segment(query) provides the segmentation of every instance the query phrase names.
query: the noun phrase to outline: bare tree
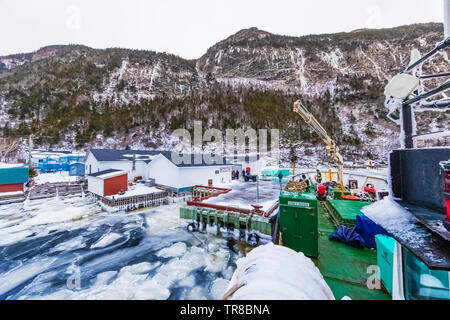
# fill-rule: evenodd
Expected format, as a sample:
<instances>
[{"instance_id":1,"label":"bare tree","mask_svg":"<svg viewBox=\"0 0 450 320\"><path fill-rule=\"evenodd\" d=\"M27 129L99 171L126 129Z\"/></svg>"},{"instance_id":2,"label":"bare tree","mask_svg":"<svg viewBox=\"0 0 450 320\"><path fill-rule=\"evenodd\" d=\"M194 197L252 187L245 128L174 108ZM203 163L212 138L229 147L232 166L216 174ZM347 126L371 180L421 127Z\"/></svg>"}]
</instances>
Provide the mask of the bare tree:
<instances>
[{"instance_id":1,"label":"bare tree","mask_svg":"<svg viewBox=\"0 0 450 320\"><path fill-rule=\"evenodd\" d=\"M0 138L0 160L1 162L5 162L6 160L12 156L16 155L19 150L20 144L20 140L16 138Z\"/></svg>"}]
</instances>

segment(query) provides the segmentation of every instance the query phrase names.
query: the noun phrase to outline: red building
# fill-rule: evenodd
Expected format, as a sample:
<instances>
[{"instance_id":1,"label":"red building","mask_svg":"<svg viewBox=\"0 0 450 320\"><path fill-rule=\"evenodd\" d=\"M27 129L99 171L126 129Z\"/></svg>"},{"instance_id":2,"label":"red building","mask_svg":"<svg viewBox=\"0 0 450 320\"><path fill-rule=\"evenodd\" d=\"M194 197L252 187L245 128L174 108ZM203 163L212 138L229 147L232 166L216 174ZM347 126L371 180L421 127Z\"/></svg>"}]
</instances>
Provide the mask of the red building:
<instances>
[{"instance_id":1,"label":"red building","mask_svg":"<svg viewBox=\"0 0 450 320\"><path fill-rule=\"evenodd\" d=\"M108 169L110 170L101 171L93 174L87 175L88 183L88 190L94 194L105 197L118 194L119 192L128 190L128 176L127 172L120 170L112 169Z\"/></svg>"}]
</instances>

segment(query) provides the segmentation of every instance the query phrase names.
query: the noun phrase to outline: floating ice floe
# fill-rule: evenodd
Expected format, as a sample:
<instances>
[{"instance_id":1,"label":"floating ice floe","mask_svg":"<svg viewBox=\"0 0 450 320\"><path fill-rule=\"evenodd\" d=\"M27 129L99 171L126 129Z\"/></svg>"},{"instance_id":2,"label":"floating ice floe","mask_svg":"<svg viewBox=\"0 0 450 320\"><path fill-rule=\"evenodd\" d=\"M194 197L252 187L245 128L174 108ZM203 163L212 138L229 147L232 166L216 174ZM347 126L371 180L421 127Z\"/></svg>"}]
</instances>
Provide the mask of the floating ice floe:
<instances>
[{"instance_id":1,"label":"floating ice floe","mask_svg":"<svg viewBox=\"0 0 450 320\"><path fill-rule=\"evenodd\" d=\"M186 251L186 244L182 242L177 242L179 243L176 243L172 246L167 248L161 249L157 254L158 256L163 258L176 257L183 255Z\"/></svg>"},{"instance_id":2,"label":"floating ice floe","mask_svg":"<svg viewBox=\"0 0 450 320\"><path fill-rule=\"evenodd\" d=\"M226 240L199 233L200 242L184 229L179 227L179 203L128 214L97 214L99 210L95 204L80 201L81 197L66 198L62 197L58 202L53 199L30 200L28 210L24 211L21 204L12 204L0 208L0 299L186 299L216 299L234 271L236 254L228 250Z\"/></svg>"},{"instance_id":3,"label":"floating ice floe","mask_svg":"<svg viewBox=\"0 0 450 320\"><path fill-rule=\"evenodd\" d=\"M122 237L120 234L114 233L110 233L101 238L100 240L91 246L91 249L102 248L103 248L113 243Z\"/></svg>"}]
</instances>

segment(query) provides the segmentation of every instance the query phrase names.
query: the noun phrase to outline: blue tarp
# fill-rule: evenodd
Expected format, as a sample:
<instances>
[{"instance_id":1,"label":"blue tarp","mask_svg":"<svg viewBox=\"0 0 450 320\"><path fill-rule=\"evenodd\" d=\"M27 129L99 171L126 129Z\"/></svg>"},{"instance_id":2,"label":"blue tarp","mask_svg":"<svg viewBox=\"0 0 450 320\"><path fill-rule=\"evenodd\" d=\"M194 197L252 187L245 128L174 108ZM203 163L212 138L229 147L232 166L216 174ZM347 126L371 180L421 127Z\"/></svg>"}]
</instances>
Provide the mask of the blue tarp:
<instances>
[{"instance_id":1,"label":"blue tarp","mask_svg":"<svg viewBox=\"0 0 450 320\"><path fill-rule=\"evenodd\" d=\"M356 217L356 228L357 232L361 235L364 240L366 246L370 248L376 248L375 236L378 234L389 235L383 228L374 222L363 214L361 214Z\"/></svg>"},{"instance_id":2,"label":"blue tarp","mask_svg":"<svg viewBox=\"0 0 450 320\"><path fill-rule=\"evenodd\" d=\"M356 227L350 228L347 227L343 225L339 225L335 233L329 236L329 240L334 241L339 241L353 247L360 248L364 248L365 242L364 244L364 240L356 231Z\"/></svg>"},{"instance_id":3,"label":"blue tarp","mask_svg":"<svg viewBox=\"0 0 450 320\"><path fill-rule=\"evenodd\" d=\"M68 155L70 156L56 157L58 158L52 157L47 157L39 160L38 169L42 172L47 172L66 171L70 171L71 167L70 168L71 164L76 163L81 163L84 161L84 157L80 156L72 156Z\"/></svg>"},{"instance_id":4,"label":"blue tarp","mask_svg":"<svg viewBox=\"0 0 450 320\"><path fill-rule=\"evenodd\" d=\"M50 172L61 171L61 165L55 162L45 162L41 163L40 163L38 168L43 172Z\"/></svg>"}]
</instances>

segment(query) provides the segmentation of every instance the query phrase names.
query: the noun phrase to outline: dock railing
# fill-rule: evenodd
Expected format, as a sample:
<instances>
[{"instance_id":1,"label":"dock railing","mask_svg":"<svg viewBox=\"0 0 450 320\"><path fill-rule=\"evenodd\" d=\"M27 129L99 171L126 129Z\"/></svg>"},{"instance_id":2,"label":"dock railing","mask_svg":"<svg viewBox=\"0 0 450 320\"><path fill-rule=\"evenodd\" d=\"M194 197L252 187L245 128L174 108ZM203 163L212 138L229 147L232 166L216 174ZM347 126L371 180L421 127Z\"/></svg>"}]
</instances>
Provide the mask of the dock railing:
<instances>
[{"instance_id":1,"label":"dock railing","mask_svg":"<svg viewBox=\"0 0 450 320\"><path fill-rule=\"evenodd\" d=\"M152 206L160 205L167 199L168 195L168 191L162 191L160 192L133 196L120 198L116 198L112 197L112 199L105 197L99 196L95 196L98 201L109 207L125 209L138 208L142 208Z\"/></svg>"},{"instance_id":2,"label":"dock railing","mask_svg":"<svg viewBox=\"0 0 450 320\"><path fill-rule=\"evenodd\" d=\"M358 177L365 178L369 179L378 180L388 185L388 178L385 176L379 175L372 173L365 174L363 173L353 172L345 170L344 169L343 174L352 177ZM304 171L295 175L293 178L300 178L304 173L307 177L311 177L310 178L316 174L316 171L312 170L307 170L309 171ZM322 174L323 175L325 180L329 179L328 175L328 171L321 170ZM333 179L335 175L336 177L337 175L337 171L333 170L332 171Z\"/></svg>"}]
</instances>

